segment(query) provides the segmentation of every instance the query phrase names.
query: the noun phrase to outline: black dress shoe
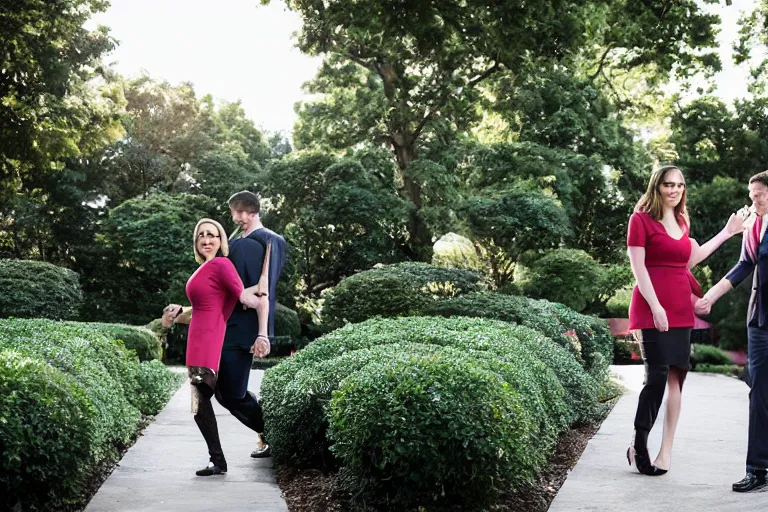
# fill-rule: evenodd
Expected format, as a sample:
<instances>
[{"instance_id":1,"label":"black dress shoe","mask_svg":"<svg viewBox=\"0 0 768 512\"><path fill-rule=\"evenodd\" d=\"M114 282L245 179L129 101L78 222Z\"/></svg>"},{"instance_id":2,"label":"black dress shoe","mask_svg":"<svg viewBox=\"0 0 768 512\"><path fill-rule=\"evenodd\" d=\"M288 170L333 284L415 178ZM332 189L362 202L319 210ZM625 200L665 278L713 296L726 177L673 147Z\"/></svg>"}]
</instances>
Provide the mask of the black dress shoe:
<instances>
[{"instance_id":1,"label":"black dress shoe","mask_svg":"<svg viewBox=\"0 0 768 512\"><path fill-rule=\"evenodd\" d=\"M660 469L651 464L647 448L647 443L648 431L640 429L636 429L633 443L627 451L627 458L630 466L634 463L637 470L642 474L649 476L660 476L666 474L667 470Z\"/></svg>"},{"instance_id":2,"label":"black dress shoe","mask_svg":"<svg viewBox=\"0 0 768 512\"><path fill-rule=\"evenodd\" d=\"M209 476L226 474L227 470L225 465L223 468L217 465L212 462L209 462L208 466L195 472L197 476Z\"/></svg>"},{"instance_id":3,"label":"black dress shoe","mask_svg":"<svg viewBox=\"0 0 768 512\"><path fill-rule=\"evenodd\" d=\"M269 445L265 444L263 448L255 450L251 453L251 457L254 458L267 458L272 456L271 449Z\"/></svg>"},{"instance_id":4,"label":"black dress shoe","mask_svg":"<svg viewBox=\"0 0 768 512\"><path fill-rule=\"evenodd\" d=\"M766 472L747 472L744 478L738 482L734 483L731 488L735 492L751 492L755 491L768 490L768 486L766 483Z\"/></svg>"}]
</instances>

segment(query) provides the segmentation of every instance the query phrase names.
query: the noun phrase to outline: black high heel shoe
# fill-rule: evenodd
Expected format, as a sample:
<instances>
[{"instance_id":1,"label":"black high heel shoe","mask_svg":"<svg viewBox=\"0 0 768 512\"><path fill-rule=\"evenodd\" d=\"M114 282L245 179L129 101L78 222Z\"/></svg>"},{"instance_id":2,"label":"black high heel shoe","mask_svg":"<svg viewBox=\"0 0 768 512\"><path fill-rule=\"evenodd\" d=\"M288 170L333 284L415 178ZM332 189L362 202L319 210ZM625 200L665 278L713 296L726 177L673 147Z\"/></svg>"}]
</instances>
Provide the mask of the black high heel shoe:
<instances>
[{"instance_id":1,"label":"black high heel shoe","mask_svg":"<svg viewBox=\"0 0 768 512\"><path fill-rule=\"evenodd\" d=\"M649 476L660 476L666 474L667 470L660 469L651 464L649 455L647 451L647 432L640 431L636 431L635 434L634 444L628 448L626 456L630 466L634 463L635 466L640 473ZM637 449L642 447L642 451Z\"/></svg>"}]
</instances>

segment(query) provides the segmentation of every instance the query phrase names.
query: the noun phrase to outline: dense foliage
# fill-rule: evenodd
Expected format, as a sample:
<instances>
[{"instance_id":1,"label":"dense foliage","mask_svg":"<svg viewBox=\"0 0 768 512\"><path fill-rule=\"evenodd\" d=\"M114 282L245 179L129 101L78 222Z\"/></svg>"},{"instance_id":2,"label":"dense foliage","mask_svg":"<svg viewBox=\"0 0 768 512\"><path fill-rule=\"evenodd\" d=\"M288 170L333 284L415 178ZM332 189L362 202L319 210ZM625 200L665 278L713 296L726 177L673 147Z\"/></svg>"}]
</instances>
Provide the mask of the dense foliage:
<instances>
[{"instance_id":1,"label":"dense foliage","mask_svg":"<svg viewBox=\"0 0 768 512\"><path fill-rule=\"evenodd\" d=\"M421 263L403 263L373 269L348 277L326 294L323 310L323 324L329 328L339 327L348 322L359 322L375 316L387 317L417 315L436 300L472 292L483 288L482 276L470 270L442 268Z\"/></svg>"},{"instance_id":2,"label":"dense foliage","mask_svg":"<svg viewBox=\"0 0 768 512\"><path fill-rule=\"evenodd\" d=\"M79 276L73 271L40 261L18 260L0 260L0 287L5 291L0 296L0 318L14 317L29 318L74 319L79 317L83 299Z\"/></svg>"},{"instance_id":3,"label":"dense foliage","mask_svg":"<svg viewBox=\"0 0 768 512\"><path fill-rule=\"evenodd\" d=\"M4 452L0 474L0 487L4 508L11 509L18 501L24 505L56 509L60 504L81 499L84 487L101 463L114 461L122 449L137 433L142 415L154 415L161 409L178 386L180 378L155 361L142 363L119 342L113 341L86 324L58 323L52 320L0 320L0 382L3 420L0 424L0 439Z\"/></svg>"},{"instance_id":4,"label":"dense foliage","mask_svg":"<svg viewBox=\"0 0 768 512\"><path fill-rule=\"evenodd\" d=\"M347 326L323 336L286 361L266 373L262 387L266 426L278 462L304 466L341 464L350 477L348 484L355 495L407 505L492 499L499 488L489 482L516 487L528 482L545 461L560 433L574 422L587 421L599 414L599 383L580 366L574 356L538 331L493 320L464 318L409 317L396 319L375 319ZM457 483L474 473L482 483L469 490ZM469 449L459 459L450 447L457 445ZM442 485L453 490L444 495L437 491ZM472 432L484 432L489 435L479 438ZM467 410L455 405L467 403ZM462 418L462 411L474 411Z\"/></svg>"}]
</instances>

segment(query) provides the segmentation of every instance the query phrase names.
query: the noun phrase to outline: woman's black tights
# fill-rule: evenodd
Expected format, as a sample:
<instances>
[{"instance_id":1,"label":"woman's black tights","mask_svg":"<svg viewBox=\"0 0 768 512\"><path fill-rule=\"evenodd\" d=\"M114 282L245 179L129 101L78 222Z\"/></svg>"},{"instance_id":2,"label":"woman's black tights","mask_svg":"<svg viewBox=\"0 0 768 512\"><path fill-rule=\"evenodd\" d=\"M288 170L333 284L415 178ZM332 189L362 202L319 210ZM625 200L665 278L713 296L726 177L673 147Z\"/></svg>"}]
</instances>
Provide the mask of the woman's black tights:
<instances>
[{"instance_id":1,"label":"woman's black tights","mask_svg":"<svg viewBox=\"0 0 768 512\"><path fill-rule=\"evenodd\" d=\"M214 394L214 388L215 382L205 382L211 379L207 379L193 385L193 392L196 391L198 395L198 400L197 411L194 416L194 419L207 444L211 462L217 466L223 471L227 472L227 464L223 452L219 436L216 418L212 405L211 398Z\"/></svg>"}]
</instances>

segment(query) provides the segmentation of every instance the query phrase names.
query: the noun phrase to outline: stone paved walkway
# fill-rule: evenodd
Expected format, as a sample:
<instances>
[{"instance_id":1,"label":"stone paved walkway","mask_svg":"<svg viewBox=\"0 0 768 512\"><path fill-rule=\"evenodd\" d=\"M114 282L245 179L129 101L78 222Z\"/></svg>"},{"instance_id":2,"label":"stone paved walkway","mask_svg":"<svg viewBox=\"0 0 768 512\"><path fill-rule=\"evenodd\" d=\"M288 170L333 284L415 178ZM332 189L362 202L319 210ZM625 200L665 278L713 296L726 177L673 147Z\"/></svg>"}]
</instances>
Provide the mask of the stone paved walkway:
<instances>
[{"instance_id":1,"label":"stone paved walkway","mask_svg":"<svg viewBox=\"0 0 768 512\"><path fill-rule=\"evenodd\" d=\"M768 492L741 494L731 492L731 484L744 476L748 417L748 387L741 381L725 376L694 373L689 374L683 393L682 410L676 436L671 470L666 475L653 478L641 475L627 464L625 453L631 439L634 414L643 378L643 366L620 366L611 368L630 391L622 397L589 444L550 507L549 512L597 511L630 512L726 512L768 511ZM648 442L652 458L657 453L661 438L664 405Z\"/></svg>"},{"instance_id":2,"label":"stone paved walkway","mask_svg":"<svg viewBox=\"0 0 768 512\"><path fill-rule=\"evenodd\" d=\"M287 512L288 508L274 479L271 459L251 459L250 454L255 445L255 435L214 401L222 443L228 463L228 473L224 476L200 478L195 476L194 471L207 464L208 456L206 446L190 412L190 393L188 384L184 384L135 444L125 455L119 465L87 506L86 512L193 512L198 511L245 512ZM263 372L254 370L251 375L249 389L258 390Z\"/></svg>"}]
</instances>

